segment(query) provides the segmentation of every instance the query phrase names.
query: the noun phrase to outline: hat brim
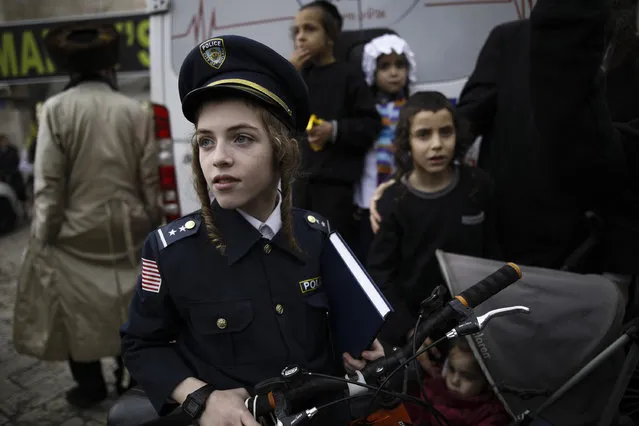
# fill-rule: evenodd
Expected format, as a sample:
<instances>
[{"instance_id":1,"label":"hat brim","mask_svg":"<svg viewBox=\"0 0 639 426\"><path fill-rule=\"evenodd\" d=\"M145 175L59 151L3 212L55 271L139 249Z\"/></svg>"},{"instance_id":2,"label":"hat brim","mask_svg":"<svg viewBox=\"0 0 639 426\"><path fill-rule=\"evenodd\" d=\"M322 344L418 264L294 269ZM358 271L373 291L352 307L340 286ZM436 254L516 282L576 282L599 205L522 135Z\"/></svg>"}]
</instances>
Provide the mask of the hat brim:
<instances>
[{"instance_id":1,"label":"hat brim","mask_svg":"<svg viewBox=\"0 0 639 426\"><path fill-rule=\"evenodd\" d=\"M247 76L249 78L230 78L222 79L216 78L206 83L201 87L191 91L186 95L182 101L182 108L185 118L195 124L197 118L197 114L201 106L208 101L238 96L258 101L272 112L291 128L296 128L292 110L285 101L270 90L262 85L256 83Z\"/></svg>"}]
</instances>

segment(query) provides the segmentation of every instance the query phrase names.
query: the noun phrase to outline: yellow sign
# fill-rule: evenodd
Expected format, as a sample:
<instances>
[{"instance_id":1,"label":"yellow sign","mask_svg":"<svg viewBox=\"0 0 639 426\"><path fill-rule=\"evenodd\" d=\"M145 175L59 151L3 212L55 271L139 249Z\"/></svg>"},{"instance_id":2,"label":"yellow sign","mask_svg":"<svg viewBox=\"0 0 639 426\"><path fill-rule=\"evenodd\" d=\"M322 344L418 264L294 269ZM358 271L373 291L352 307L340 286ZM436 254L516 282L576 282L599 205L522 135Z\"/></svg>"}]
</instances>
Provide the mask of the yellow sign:
<instances>
[{"instance_id":1,"label":"yellow sign","mask_svg":"<svg viewBox=\"0 0 639 426\"><path fill-rule=\"evenodd\" d=\"M46 34L51 26L64 24L48 22L39 24L19 25L8 25L0 26L0 83L17 82L24 80L40 79L44 82L46 78L66 76L66 72L59 72L48 56L43 41ZM121 35L119 72L148 71L150 63L149 52L149 19L147 14L141 14L107 19L92 19L85 22L109 22L113 24Z\"/></svg>"}]
</instances>

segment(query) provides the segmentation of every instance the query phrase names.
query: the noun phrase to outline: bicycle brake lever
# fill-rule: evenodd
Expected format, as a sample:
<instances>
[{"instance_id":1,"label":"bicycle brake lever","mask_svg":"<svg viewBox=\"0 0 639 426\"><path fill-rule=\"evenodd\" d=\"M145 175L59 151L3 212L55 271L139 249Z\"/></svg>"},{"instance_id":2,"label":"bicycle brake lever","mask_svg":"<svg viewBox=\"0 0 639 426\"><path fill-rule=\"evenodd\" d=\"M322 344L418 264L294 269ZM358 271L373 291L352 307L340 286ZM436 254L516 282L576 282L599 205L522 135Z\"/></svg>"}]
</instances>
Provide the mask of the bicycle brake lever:
<instances>
[{"instance_id":1,"label":"bicycle brake lever","mask_svg":"<svg viewBox=\"0 0 639 426\"><path fill-rule=\"evenodd\" d=\"M511 306L492 310L481 316L476 318L480 329L480 330L484 328L487 323L493 318L504 316L517 313L530 313L530 308L523 306Z\"/></svg>"},{"instance_id":2,"label":"bicycle brake lever","mask_svg":"<svg viewBox=\"0 0 639 426\"><path fill-rule=\"evenodd\" d=\"M315 407L283 418L282 419L278 418L277 426L296 426L301 424L308 419L312 418L319 410Z\"/></svg>"},{"instance_id":3,"label":"bicycle brake lever","mask_svg":"<svg viewBox=\"0 0 639 426\"><path fill-rule=\"evenodd\" d=\"M504 316L516 313L529 313L530 309L525 306L511 306L492 310L479 317L472 317L467 321L449 331L446 335L449 340L457 337L475 333L481 331L492 318Z\"/></svg>"}]
</instances>

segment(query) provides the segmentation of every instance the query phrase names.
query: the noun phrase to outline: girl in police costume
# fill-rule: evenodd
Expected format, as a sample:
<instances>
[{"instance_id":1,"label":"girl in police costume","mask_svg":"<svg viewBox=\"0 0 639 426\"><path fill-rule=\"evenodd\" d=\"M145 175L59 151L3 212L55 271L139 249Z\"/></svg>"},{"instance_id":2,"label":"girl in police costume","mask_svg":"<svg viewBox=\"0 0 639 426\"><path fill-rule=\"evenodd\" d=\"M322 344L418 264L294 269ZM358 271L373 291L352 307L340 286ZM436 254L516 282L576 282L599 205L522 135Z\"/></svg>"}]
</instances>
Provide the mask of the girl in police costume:
<instances>
[{"instance_id":1,"label":"girl in police costume","mask_svg":"<svg viewBox=\"0 0 639 426\"><path fill-rule=\"evenodd\" d=\"M178 78L184 116L195 125L193 168L201 210L150 233L144 245L142 274L130 310L130 320L122 329L123 358L133 377L139 382L160 414L168 413L177 403L203 425L257 425L243 403L253 385L265 379L278 376L284 366L294 364L310 370L333 374L364 367L364 363L344 354L341 359L333 354L327 326L327 299L321 288L303 289L301 284L322 275L319 258L329 230L326 221L317 215L291 208L291 184L300 154L293 133L305 129L309 115L307 88L293 66L273 50L253 40L237 36L222 36L208 40L193 49L184 61ZM361 354L364 360L373 360L384 354L377 340L371 349ZM328 418L314 418L323 424L339 424L335 417Z\"/></svg>"}]
</instances>

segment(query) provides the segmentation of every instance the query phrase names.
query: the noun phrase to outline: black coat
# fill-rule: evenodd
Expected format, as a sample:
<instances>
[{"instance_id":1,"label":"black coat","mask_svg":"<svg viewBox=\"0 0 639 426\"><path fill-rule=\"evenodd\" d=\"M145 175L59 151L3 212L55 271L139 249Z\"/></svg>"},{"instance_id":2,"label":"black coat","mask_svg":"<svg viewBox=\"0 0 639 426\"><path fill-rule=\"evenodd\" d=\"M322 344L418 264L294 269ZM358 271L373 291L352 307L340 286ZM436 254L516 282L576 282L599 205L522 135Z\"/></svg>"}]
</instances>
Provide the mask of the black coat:
<instances>
[{"instance_id":1,"label":"black coat","mask_svg":"<svg viewBox=\"0 0 639 426\"><path fill-rule=\"evenodd\" d=\"M628 274L639 274L639 159L639 109L637 105L637 92L639 77L628 70L634 68L636 61L631 55L606 76L600 71L604 49L604 31L609 12L608 1L574 0L547 1L538 3L531 16L532 29L531 50L532 63L530 79L532 89L532 108L536 125L541 135L540 141L545 152L555 154L554 171L565 189L578 194L584 205L598 213L604 222L598 247L592 265L596 272L607 271ZM626 95L619 89L625 77ZM559 91L563 96L554 96Z\"/></svg>"},{"instance_id":2,"label":"black coat","mask_svg":"<svg viewBox=\"0 0 639 426\"><path fill-rule=\"evenodd\" d=\"M595 77L603 52L603 26L600 40L590 44L591 51L571 50L577 40L569 34L574 28L567 26L535 33L535 38L531 41L531 20L521 20L500 25L493 29L480 53L476 66L461 95L458 106L460 111L470 122L473 137L483 136L479 165L491 175L495 184L497 234L505 258L525 264L553 268L561 267L567 258L589 235L589 226L585 218L585 211L598 210L612 200L606 191L593 191L592 186L616 188L628 181L617 172L625 168L619 163L619 152L606 154L599 144L601 133L593 132L593 126L608 134L604 139L612 137L610 119L607 115L604 81L600 80L595 88ZM637 96L630 91L625 96L617 90L606 100L618 106ZM585 113L587 96L598 99L598 110ZM615 70L610 81L617 85L621 74ZM605 178L595 182L590 176L606 174ZM570 61L576 55L585 55L586 59Z\"/></svg>"}]
</instances>

